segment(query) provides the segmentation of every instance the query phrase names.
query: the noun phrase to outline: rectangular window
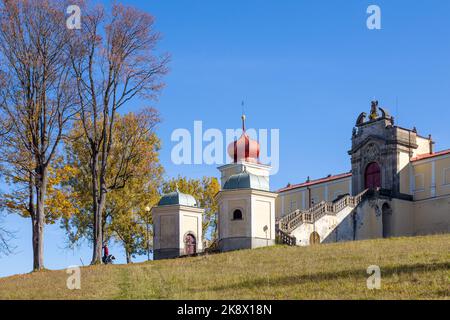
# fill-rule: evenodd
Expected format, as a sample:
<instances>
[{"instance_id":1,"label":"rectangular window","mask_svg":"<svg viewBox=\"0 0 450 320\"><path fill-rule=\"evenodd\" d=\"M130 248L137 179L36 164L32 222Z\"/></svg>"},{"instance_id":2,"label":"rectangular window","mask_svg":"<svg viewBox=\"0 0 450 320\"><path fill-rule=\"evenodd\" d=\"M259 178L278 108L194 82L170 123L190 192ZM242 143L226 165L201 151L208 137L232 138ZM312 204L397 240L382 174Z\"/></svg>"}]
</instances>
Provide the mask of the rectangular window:
<instances>
[{"instance_id":1,"label":"rectangular window","mask_svg":"<svg viewBox=\"0 0 450 320\"><path fill-rule=\"evenodd\" d=\"M297 208L297 202L294 200L293 199L290 203L290 208L291 212L296 210Z\"/></svg>"},{"instance_id":2,"label":"rectangular window","mask_svg":"<svg viewBox=\"0 0 450 320\"><path fill-rule=\"evenodd\" d=\"M450 185L450 168L445 168L444 171L444 175L443 184L446 185Z\"/></svg>"},{"instance_id":3,"label":"rectangular window","mask_svg":"<svg viewBox=\"0 0 450 320\"><path fill-rule=\"evenodd\" d=\"M425 188L424 183L424 174L419 174L415 175L415 181L414 179L415 184L414 185L414 191L417 192L424 191Z\"/></svg>"}]
</instances>

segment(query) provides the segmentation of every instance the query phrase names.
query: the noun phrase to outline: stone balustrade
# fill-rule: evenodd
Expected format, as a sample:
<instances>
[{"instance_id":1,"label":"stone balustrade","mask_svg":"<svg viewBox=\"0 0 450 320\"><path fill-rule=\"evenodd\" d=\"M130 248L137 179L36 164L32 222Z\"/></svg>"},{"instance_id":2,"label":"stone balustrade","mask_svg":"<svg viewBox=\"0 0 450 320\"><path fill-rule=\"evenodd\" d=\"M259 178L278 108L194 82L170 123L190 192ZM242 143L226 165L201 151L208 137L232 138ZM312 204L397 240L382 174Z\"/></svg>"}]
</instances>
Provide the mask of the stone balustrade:
<instances>
[{"instance_id":1,"label":"stone balustrade","mask_svg":"<svg viewBox=\"0 0 450 320\"><path fill-rule=\"evenodd\" d=\"M346 195L346 196L334 202L327 202L323 201L317 204L308 210L297 210L283 217L279 221L279 230L287 234L288 234L294 230L303 223L313 223L328 214L335 215L344 209L349 206L356 207L362 201L364 196L368 190L365 190L359 194L355 196Z\"/></svg>"},{"instance_id":2,"label":"stone balustrade","mask_svg":"<svg viewBox=\"0 0 450 320\"><path fill-rule=\"evenodd\" d=\"M295 246L296 244L296 238L283 231L279 229L277 231L277 239L281 244L285 244L291 246Z\"/></svg>"}]
</instances>

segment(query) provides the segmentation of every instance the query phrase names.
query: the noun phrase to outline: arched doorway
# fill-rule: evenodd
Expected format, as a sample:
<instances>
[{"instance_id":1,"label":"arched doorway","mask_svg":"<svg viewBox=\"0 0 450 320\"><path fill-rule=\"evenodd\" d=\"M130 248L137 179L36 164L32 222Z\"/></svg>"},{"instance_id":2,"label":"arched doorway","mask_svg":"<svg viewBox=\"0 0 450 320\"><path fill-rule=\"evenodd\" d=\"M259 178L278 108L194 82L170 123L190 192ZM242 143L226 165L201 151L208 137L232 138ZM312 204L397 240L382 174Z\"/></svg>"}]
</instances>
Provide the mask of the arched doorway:
<instances>
[{"instance_id":1,"label":"arched doorway","mask_svg":"<svg viewBox=\"0 0 450 320\"><path fill-rule=\"evenodd\" d=\"M382 207L382 228L383 238L386 238L391 237L392 233L392 210L389 204L388 203L384 203Z\"/></svg>"},{"instance_id":2,"label":"arched doorway","mask_svg":"<svg viewBox=\"0 0 450 320\"><path fill-rule=\"evenodd\" d=\"M372 162L366 167L365 174L365 189L373 189L380 188L381 186L381 172L380 167L377 162Z\"/></svg>"},{"instance_id":3,"label":"arched doorway","mask_svg":"<svg viewBox=\"0 0 450 320\"><path fill-rule=\"evenodd\" d=\"M192 255L196 254L196 239L194 235L190 233L188 233L185 237L185 254L188 255Z\"/></svg>"},{"instance_id":4,"label":"arched doorway","mask_svg":"<svg viewBox=\"0 0 450 320\"><path fill-rule=\"evenodd\" d=\"M315 231L311 233L309 241L310 243L310 245L319 244L320 244L320 238L319 234Z\"/></svg>"}]
</instances>

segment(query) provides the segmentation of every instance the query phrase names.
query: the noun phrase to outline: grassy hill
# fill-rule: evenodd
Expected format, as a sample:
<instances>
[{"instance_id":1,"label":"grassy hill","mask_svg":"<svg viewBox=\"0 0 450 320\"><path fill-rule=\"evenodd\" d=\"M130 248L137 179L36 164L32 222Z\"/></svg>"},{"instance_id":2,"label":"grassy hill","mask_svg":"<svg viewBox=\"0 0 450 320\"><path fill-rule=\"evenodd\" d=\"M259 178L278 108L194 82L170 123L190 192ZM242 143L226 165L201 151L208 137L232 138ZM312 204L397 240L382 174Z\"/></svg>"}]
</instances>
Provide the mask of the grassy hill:
<instances>
[{"instance_id":1,"label":"grassy hill","mask_svg":"<svg viewBox=\"0 0 450 320\"><path fill-rule=\"evenodd\" d=\"M435 236L373 240L302 247L278 246L253 250L246 250L206 256L150 262L130 265L96 266L81 268L81 290L67 290L66 285L67 274L63 271L49 271L9 277L0 279L0 299L391 299L450 299L450 235L437 235ZM366 285L367 275L366 270L369 265L380 265L382 280L380 290L369 290Z\"/></svg>"}]
</instances>

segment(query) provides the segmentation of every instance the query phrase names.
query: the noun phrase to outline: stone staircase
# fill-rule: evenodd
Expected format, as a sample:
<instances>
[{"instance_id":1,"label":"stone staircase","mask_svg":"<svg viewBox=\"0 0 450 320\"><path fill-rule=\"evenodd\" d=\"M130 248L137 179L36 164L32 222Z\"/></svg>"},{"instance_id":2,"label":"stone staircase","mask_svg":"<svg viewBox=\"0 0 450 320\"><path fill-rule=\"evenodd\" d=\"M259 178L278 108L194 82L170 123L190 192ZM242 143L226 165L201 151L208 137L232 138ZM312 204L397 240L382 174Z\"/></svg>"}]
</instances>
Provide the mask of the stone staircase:
<instances>
[{"instance_id":1,"label":"stone staircase","mask_svg":"<svg viewBox=\"0 0 450 320\"><path fill-rule=\"evenodd\" d=\"M277 234L279 241L283 244L292 245L296 245L296 238L290 234L301 225L305 223L314 223L324 216L327 215L335 215L348 207L356 208L363 200L368 190L366 190L355 196L347 195L337 201L331 202L322 201L314 206L307 210L297 210L284 216L277 221L276 226Z\"/></svg>"}]
</instances>

